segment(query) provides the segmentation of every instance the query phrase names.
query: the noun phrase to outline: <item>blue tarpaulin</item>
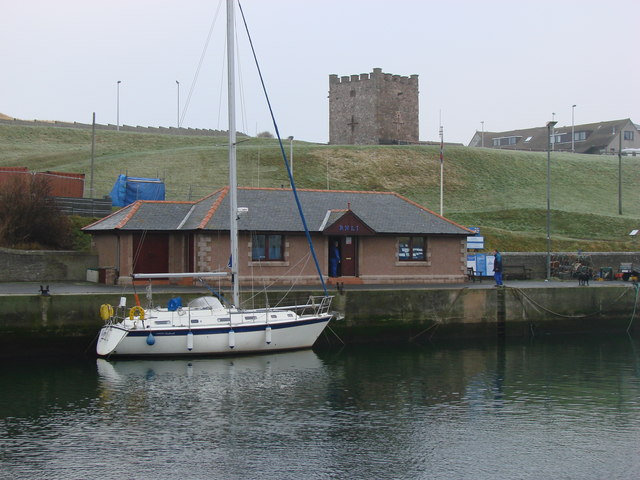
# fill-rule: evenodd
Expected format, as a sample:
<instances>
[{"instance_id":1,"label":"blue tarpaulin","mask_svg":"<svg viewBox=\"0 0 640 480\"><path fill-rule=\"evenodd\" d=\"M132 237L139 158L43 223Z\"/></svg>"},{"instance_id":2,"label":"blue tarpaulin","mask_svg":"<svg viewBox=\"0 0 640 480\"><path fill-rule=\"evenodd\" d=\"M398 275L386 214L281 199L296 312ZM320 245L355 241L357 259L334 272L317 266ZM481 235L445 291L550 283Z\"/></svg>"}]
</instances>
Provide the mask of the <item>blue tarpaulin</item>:
<instances>
[{"instance_id":1,"label":"blue tarpaulin","mask_svg":"<svg viewBox=\"0 0 640 480\"><path fill-rule=\"evenodd\" d=\"M121 174L116 181L110 193L113 206L124 207L138 200L165 200L165 185L159 178L150 178L130 177Z\"/></svg>"}]
</instances>

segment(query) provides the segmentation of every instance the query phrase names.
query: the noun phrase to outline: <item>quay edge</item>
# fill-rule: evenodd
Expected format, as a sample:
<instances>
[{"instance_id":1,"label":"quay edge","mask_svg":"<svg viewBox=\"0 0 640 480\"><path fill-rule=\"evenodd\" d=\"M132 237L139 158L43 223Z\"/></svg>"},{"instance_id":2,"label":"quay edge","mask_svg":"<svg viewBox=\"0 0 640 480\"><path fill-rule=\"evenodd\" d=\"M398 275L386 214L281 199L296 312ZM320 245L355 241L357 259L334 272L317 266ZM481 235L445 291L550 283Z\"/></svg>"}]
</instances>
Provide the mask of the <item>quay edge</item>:
<instances>
[{"instance_id":1,"label":"quay edge","mask_svg":"<svg viewBox=\"0 0 640 480\"><path fill-rule=\"evenodd\" d=\"M332 331L348 345L379 342L388 343L427 343L432 340L487 339L498 337L526 337L551 334L622 332L640 330L640 323L632 319L637 298L637 287L627 282L612 282L608 285L584 287L562 284L509 286L505 287L457 285L420 288L394 288L359 289L334 292L334 309L344 315L344 319L333 321L330 325ZM109 292L87 292L44 295L34 294L0 294L0 357L51 355L95 355L95 340L103 322L99 316L100 304L118 305L120 296L127 296L127 306L135 305L134 295ZM165 304L171 298L180 295L185 303L203 292L166 292L153 294L156 304ZM330 331L319 339L318 346L342 344ZM289 294L300 301L317 292L294 291ZM283 292L268 292L276 304L275 298Z\"/></svg>"}]
</instances>

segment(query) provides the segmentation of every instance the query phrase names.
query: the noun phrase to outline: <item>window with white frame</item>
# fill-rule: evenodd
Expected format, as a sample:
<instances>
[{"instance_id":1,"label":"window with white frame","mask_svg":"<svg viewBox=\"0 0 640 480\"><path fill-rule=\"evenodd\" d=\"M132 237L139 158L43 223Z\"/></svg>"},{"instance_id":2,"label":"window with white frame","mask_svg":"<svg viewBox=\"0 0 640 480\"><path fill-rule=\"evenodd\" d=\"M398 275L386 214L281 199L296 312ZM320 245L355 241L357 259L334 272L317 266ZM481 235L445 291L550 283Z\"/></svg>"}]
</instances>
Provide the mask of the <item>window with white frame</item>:
<instances>
[{"instance_id":1,"label":"window with white frame","mask_svg":"<svg viewBox=\"0 0 640 480\"><path fill-rule=\"evenodd\" d=\"M426 261L426 241L425 237L419 236L406 236L398 238L398 261Z\"/></svg>"}]
</instances>

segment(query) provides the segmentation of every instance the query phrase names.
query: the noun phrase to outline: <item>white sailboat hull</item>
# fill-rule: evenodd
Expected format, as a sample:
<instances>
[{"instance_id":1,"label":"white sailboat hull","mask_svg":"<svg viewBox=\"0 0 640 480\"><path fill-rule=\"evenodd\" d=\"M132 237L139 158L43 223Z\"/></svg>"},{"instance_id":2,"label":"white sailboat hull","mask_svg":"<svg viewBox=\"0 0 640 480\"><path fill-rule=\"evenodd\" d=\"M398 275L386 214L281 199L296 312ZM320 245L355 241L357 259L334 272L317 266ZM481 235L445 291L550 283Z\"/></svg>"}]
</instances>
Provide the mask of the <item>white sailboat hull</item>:
<instances>
[{"instance_id":1,"label":"white sailboat hull","mask_svg":"<svg viewBox=\"0 0 640 480\"><path fill-rule=\"evenodd\" d=\"M106 325L101 331L96 353L101 356L145 356L218 355L265 352L309 348L313 345L332 317L328 316L304 321L278 328L271 327L271 341L267 342L267 325L252 327L239 327L195 328L190 330L193 335L193 347L189 349L190 344L188 336L189 330L183 327L163 330L123 330L119 325ZM113 342L108 341L114 337L125 333L112 350ZM151 345L147 340L150 333L155 341Z\"/></svg>"},{"instance_id":2,"label":"white sailboat hull","mask_svg":"<svg viewBox=\"0 0 640 480\"><path fill-rule=\"evenodd\" d=\"M327 312L316 314L298 315L292 311L236 311L182 310L178 312L165 309L157 309L149 312L148 317L142 320L138 318L109 322L100 330L96 349L98 356L175 356L239 354L278 351L309 348L313 345L333 316Z\"/></svg>"}]
</instances>

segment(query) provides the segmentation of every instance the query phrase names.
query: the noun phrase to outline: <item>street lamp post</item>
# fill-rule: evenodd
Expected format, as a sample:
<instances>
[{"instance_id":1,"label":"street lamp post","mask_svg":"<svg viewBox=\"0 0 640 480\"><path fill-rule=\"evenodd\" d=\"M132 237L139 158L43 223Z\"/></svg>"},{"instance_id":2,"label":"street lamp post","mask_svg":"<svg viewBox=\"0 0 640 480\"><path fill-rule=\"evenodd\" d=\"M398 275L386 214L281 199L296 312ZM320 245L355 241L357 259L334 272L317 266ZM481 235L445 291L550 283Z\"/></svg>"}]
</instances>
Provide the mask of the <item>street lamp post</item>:
<instances>
[{"instance_id":1,"label":"street lamp post","mask_svg":"<svg viewBox=\"0 0 640 480\"><path fill-rule=\"evenodd\" d=\"M482 128L481 139L481 147L484 147L484 121L481 121Z\"/></svg>"},{"instance_id":2,"label":"street lamp post","mask_svg":"<svg viewBox=\"0 0 640 480\"><path fill-rule=\"evenodd\" d=\"M575 136L574 125L575 127L574 120L574 113L576 105L572 105L572 153L575 153Z\"/></svg>"},{"instance_id":3,"label":"street lamp post","mask_svg":"<svg viewBox=\"0 0 640 480\"><path fill-rule=\"evenodd\" d=\"M619 138L618 161L618 201L619 215L622 215L622 138L623 134L621 130L619 133Z\"/></svg>"},{"instance_id":4,"label":"street lamp post","mask_svg":"<svg viewBox=\"0 0 640 480\"><path fill-rule=\"evenodd\" d=\"M293 141L294 137L293 136L289 136L288 139L290 142L290 164L291 176L293 179Z\"/></svg>"},{"instance_id":5,"label":"street lamp post","mask_svg":"<svg viewBox=\"0 0 640 480\"><path fill-rule=\"evenodd\" d=\"M180 128L180 83L177 79L176 81L177 87L177 127Z\"/></svg>"},{"instance_id":6,"label":"street lamp post","mask_svg":"<svg viewBox=\"0 0 640 480\"><path fill-rule=\"evenodd\" d=\"M551 140L552 128L556 125L557 121L550 121L547 123L548 135L547 158L547 213L546 218L547 240L547 248L546 271L546 281L550 281L551 274L550 270L551 264L550 254L551 250L551 234L550 221L551 219L550 202L551 191L550 186L550 169L551 147L552 145Z\"/></svg>"},{"instance_id":7,"label":"street lamp post","mask_svg":"<svg viewBox=\"0 0 640 480\"><path fill-rule=\"evenodd\" d=\"M444 191L443 187L444 177L444 168L443 164L444 156L443 158L444 150L444 144L443 127L440 121L439 133L440 139L440 215L442 216L444 215L443 206L443 197Z\"/></svg>"},{"instance_id":8,"label":"street lamp post","mask_svg":"<svg viewBox=\"0 0 640 480\"><path fill-rule=\"evenodd\" d=\"M119 131L119 102L120 104L119 97L120 97L119 93L121 81L119 79L117 82L117 131Z\"/></svg>"}]
</instances>

